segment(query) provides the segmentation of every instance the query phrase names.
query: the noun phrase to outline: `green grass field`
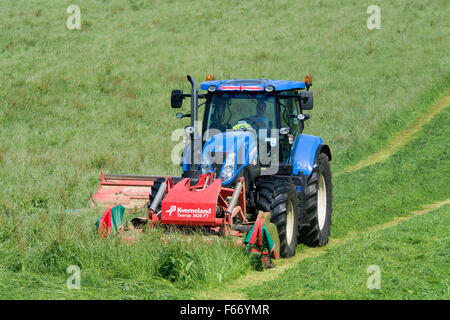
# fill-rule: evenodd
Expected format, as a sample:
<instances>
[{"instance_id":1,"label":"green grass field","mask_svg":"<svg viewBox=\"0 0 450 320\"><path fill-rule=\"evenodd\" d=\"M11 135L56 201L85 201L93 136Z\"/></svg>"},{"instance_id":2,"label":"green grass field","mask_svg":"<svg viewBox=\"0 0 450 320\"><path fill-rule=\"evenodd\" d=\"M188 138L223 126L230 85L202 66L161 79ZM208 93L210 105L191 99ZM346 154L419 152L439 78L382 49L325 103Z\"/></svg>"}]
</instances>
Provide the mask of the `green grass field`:
<instances>
[{"instance_id":1,"label":"green grass field","mask_svg":"<svg viewBox=\"0 0 450 320\"><path fill-rule=\"evenodd\" d=\"M413 218L395 227L380 231L372 232L358 238L344 245L328 250L326 254L318 259L314 258L305 259L294 268L285 273L278 279L259 286L252 286L246 290L249 299L402 299L450 299L449 284L449 262L448 250L450 243L450 208L446 206L429 214ZM369 266L378 266L380 271L380 287L369 289L366 282L373 272L367 272Z\"/></svg>"},{"instance_id":2,"label":"green grass field","mask_svg":"<svg viewBox=\"0 0 450 320\"><path fill-rule=\"evenodd\" d=\"M450 209L448 205L425 216L415 217L394 227L379 231L370 232L344 245L328 250L323 257L306 259L274 281L247 289L248 297L252 299L265 299L273 297L284 299L446 299L450 298L448 290L450 275L448 248L450 244ZM336 202L333 224L333 238L343 238L353 232L361 232L372 226L379 225L400 216L406 216L423 205L432 203L449 198L448 186L450 182L450 162L448 158L448 144L450 116L450 108L446 108L412 141L406 147L386 161L350 174L341 176L334 180L336 186L335 198ZM367 275L366 270L369 265L378 265L382 271L383 282L381 290L368 290L366 286ZM431 161L434 166L427 166Z\"/></svg>"},{"instance_id":3,"label":"green grass field","mask_svg":"<svg viewBox=\"0 0 450 320\"><path fill-rule=\"evenodd\" d=\"M217 288L251 270L250 262L239 249L220 244L209 246L198 239L193 246L179 241L160 245L157 231L146 233L144 239L132 245L125 245L116 239L98 240L94 223L102 211L88 208L87 200L98 184L100 172L147 174L179 174L180 168L169 160L175 141L171 141L171 132L187 124L187 120L177 120L170 108L170 90L178 88L188 91L187 73L193 75L199 82L212 73L218 78L263 78L302 80L307 73L312 74L316 106L304 132L320 136L332 147L332 171L339 172L385 146L391 137L424 115L428 107L446 94L450 86L449 25L450 7L448 1L385 1L377 3L382 9L382 30L368 30L366 26L368 3L353 1L317 1L310 3L295 1L221 1L220 6L210 1L78 0L74 2L50 0L20 1L0 1L0 201L0 299L110 299L174 299L195 297L197 292ZM448 262L448 206L425 217L418 217L392 230L381 231L330 251L316 260L305 260L274 282L245 290L250 298L282 297L287 299L320 298L448 299L448 269L439 267ZM415 139L386 161L334 179L334 209L332 238L339 238L407 214L423 205L447 199L449 195L449 112L447 108L419 133ZM381 291L365 290L366 264L381 264L379 254L386 254L387 261L399 267L381 265L383 281ZM66 290L66 267L77 264L82 270L81 290ZM81 7L82 30L68 30L66 9L72 3ZM429 271L426 279L417 279L405 269ZM289 276L297 276L296 290L287 290Z\"/></svg>"}]
</instances>

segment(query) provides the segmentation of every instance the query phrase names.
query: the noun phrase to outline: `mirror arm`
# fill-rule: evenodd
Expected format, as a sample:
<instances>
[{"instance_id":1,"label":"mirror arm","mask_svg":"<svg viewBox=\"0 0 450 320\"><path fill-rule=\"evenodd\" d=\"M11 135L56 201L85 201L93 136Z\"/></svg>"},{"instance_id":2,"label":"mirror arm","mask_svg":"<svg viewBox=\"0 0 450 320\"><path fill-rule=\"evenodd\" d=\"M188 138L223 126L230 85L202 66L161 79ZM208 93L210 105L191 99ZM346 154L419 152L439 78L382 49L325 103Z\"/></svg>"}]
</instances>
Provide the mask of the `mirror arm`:
<instances>
[{"instance_id":1,"label":"mirror arm","mask_svg":"<svg viewBox=\"0 0 450 320\"><path fill-rule=\"evenodd\" d=\"M285 99L294 98L300 99L300 95L296 94L298 95L283 95L279 94L278 93L277 98L281 99Z\"/></svg>"},{"instance_id":2,"label":"mirror arm","mask_svg":"<svg viewBox=\"0 0 450 320\"><path fill-rule=\"evenodd\" d=\"M208 96L205 94L198 94L198 98L205 98ZM191 97L191 94L184 94L182 95L183 99L189 97Z\"/></svg>"},{"instance_id":3,"label":"mirror arm","mask_svg":"<svg viewBox=\"0 0 450 320\"><path fill-rule=\"evenodd\" d=\"M206 101L198 105L197 109L206 104Z\"/></svg>"},{"instance_id":4,"label":"mirror arm","mask_svg":"<svg viewBox=\"0 0 450 320\"><path fill-rule=\"evenodd\" d=\"M176 116L177 119L181 119L187 117L191 117L191 114L189 113L185 114L179 113L177 113Z\"/></svg>"}]
</instances>

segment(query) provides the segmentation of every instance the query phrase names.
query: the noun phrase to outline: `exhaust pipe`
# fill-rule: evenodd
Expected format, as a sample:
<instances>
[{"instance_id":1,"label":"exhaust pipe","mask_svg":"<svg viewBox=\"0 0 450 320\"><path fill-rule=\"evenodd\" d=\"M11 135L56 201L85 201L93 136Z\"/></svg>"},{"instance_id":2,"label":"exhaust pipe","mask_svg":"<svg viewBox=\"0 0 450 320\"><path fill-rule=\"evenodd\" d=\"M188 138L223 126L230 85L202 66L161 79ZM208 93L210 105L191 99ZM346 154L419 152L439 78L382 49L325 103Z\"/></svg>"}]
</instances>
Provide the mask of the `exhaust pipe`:
<instances>
[{"instance_id":1,"label":"exhaust pipe","mask_svg":"<svg viewBox=\"0 0 450 320\"><path fill-rule=\"evenodd\" d=\"M195 79L189 75L186 76L188 80L191 84L192 88L191 93L191 124L196 130L196 122L198 119L198 98L197 85Z\"/></svg>"},{"instance_id":2,"label":"exhaust pipe","mask_svg":"<svg viewBox=\"0 0 450 320\"><path fill-rule=\"evenodd\" d=\"M200 174L200 162L199 155L201 155L201 150L198 149L200 145L199 140L201 136L198 132L198 128L197 124L198 118L198 96L197 85L195 79L189 75L187 75L187 79L191 84L192 88L191 93L191 125L194 129L194 133L191 134L191 140L190 149L191 153L190 158L190 170L185 172L184 177L194 178L198 178Z\"/></svg>"}]
</instances>

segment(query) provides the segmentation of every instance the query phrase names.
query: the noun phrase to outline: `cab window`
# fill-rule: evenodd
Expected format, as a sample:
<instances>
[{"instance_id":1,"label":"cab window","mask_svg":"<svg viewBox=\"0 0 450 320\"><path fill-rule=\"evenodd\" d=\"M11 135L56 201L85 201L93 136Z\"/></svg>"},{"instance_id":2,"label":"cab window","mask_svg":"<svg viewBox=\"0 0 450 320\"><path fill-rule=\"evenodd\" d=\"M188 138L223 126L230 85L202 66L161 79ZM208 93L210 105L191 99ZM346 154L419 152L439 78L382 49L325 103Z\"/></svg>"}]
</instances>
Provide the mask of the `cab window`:
<instances>
[{"instance_id":1,"label":"cab window","mask_svg":"<svg viewBox=\"0 0 450 320\"><path fill-rule=\"evenodd\" d=\"M234 130L241 122L246 127L250 128L258 132L259 129L276 129L275 97L262 93L221 93L213 96L209 103L208 113L206 123L206 139L218 131L223 132L227 130Z\"/></svg>"},{"instance_id":2,"label":"cab window","mask_svg":"<svg viewBox=\"0 0 450 320\"><path fill-rule=\"evenodd\" d=\"M281 128L286 126L290 128L290 133L296 138L300 132L299 131L299 121L297 117L292 117L289 115L298 115L300 110L299 107L298 99L294 98L282 98L285 96L297 94L296 90L291 90L285 91L279 93L280 108L281 124Z\"/></svg>"}]
</instances>

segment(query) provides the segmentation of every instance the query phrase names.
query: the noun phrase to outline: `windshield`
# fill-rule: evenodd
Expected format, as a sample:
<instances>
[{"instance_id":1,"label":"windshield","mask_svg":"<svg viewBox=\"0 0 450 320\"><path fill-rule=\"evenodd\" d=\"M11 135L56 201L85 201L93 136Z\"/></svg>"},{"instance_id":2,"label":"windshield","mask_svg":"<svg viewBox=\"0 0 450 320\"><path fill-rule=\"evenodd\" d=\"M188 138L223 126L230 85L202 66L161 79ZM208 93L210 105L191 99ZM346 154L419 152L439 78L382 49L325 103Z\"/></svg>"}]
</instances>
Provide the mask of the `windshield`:
<instances>
[{"instance_id":1,"label":"windshield","mask_svg":"<svg viewBox=\"0 0 450 320\"><path fill-rule=\"evenodd\" d=\"M266 129L268 130L276 128L275 103L275 98L264 93L220 93L214 95L211 100L207 117L206 128L206 139L219 132L223 132L227 130L255 130L257 133L259 129Z\"/></svg>"}]
</instances>

